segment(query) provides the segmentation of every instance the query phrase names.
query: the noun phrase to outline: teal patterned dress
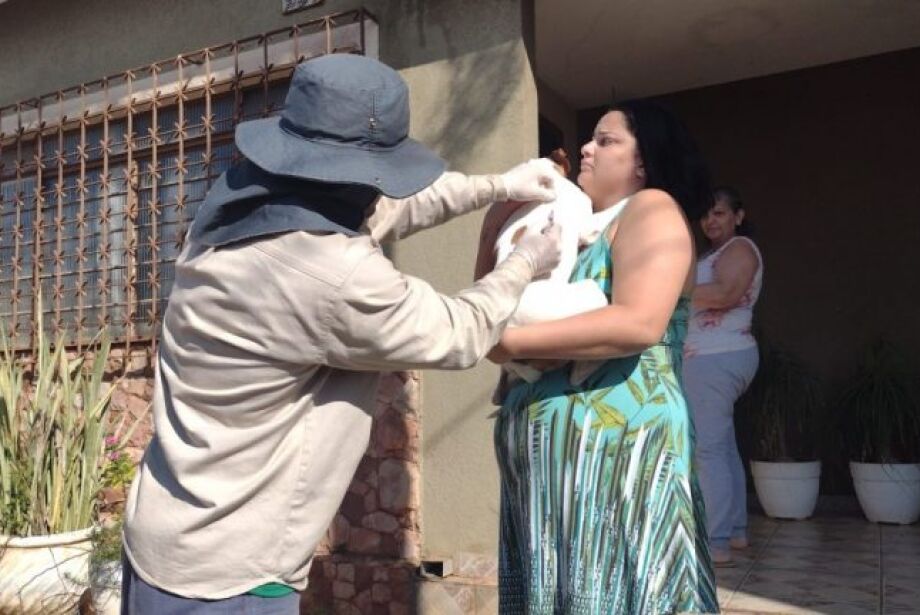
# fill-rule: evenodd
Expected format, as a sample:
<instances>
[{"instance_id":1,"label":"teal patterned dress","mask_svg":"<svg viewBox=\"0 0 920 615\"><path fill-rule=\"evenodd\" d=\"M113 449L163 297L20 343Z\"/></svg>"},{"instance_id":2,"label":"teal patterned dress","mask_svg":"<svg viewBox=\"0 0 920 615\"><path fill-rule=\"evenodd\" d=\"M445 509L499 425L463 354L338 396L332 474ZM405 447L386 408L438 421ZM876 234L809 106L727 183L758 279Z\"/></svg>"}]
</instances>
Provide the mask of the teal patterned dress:
<instances>
[{"instance_id":1,"label":"teal patterned dress","mask_svg":"<svg viewBox=\"0 0 920 615\"><path fill-rule=\"evenodd\" d=\"M534 384L521 383L510 390L498 415L494 436L501 475L500 570L499 579L501 615L570 615L719 613L714 577L708 551L702 499L692 463L694 435L680 380L680 360L689 307L687 299L681 299L661 343L636 356L606 361L577 387L569 383L569 365L546 373ZM571 280L594 279L611 295L611 253L605 233L581 253Z\"/></svg>"}]
</instances>

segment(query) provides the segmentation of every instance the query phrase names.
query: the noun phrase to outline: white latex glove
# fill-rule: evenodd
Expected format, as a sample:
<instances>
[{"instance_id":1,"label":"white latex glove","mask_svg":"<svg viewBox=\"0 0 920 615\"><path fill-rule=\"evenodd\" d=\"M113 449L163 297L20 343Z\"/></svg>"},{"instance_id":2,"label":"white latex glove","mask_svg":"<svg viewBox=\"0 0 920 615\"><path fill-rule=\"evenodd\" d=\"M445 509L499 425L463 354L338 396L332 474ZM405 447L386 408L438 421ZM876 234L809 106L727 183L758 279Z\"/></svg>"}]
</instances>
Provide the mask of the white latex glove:
<instances>
[{"instance_id":1,"label":"white latex glove","mask_svg":"<svg viewBox=\"0 0 920 615\"><path fill-rule=\"evenodd\" d=\"M512 254L518 254L524 257L531 266L534 279L547 275L559 265L562 253L562 230L559 224L551 223L540 232L530 231L526 232L519 240Z\"/></svg>"},{"instance_id":2,"label":"white latex glove","mask_svg":"<svg viewBox=\"0 0 920 615\"><path fill-rule=\"evenodd\" d=\"M545 158L529 160L514 167L500 176L508 192L510 201L539 202L549 202L555 199L554 181L558 174L552 162Z\"/></svg>"}]
</instances>

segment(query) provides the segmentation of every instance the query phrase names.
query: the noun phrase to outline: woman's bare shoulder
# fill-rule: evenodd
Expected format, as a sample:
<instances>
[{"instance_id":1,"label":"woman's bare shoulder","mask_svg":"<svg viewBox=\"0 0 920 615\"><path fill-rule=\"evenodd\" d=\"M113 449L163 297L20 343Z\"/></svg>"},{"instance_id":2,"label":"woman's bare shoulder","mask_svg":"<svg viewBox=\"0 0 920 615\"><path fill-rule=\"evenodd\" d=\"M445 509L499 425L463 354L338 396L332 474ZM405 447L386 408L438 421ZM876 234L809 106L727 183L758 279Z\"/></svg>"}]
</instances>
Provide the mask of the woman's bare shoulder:
<instances>
[{"instance_id":1,"label":"woman's bare shoulder","mask_svg":"<svg viewBox=\"0 0 920 615\"><path fill-rule=\"evenodd\" d=\"M665 191L658 189L643 189L631 196L627 204L608 234L608 240L613 244L620 228L633 229L626 232L631 235L636 231L645 236L650 232L656 236L663 228L674 228L686 226L683 214L677 202Z\"/></svg>"},{"instance_id":2,"label":"woman's bare shoulder","mask_svg":"<svg viewBox=\"0 0 920 615\"><path fill-rule=\"evenodd\" d=\"M756 263L758 258L754 243L749 238L741 236L737 236L728 243L724 248L721 255L730 259L744 259Z\"/></svg>"},{"instance_id":3,"label":"woman's bare shoulder","mask_svg":"<svg viewBox=\"0 0 920 615\"><path fill-rule=\"evenodd\" d=\"M647 188L635 193L630 199L624 212L633 209L666 208L677 208L678 205L674 198L667 192L661 189Z\"/></svg>"},{"instance_id":4,"label":"woman's bare shoulder","mask_svg":"<svg viewBox=\"0 0 920 615\"><path fill-rule=\"evenodd\" d=\"M640 224L644 221L650 222L653 220L659 223L672 219L675 223L684 222L681 208L671 195L661 189L643 189L631 197L621 216L624 226L632 226L636 224Z\"/></svg>"}]
</instances>

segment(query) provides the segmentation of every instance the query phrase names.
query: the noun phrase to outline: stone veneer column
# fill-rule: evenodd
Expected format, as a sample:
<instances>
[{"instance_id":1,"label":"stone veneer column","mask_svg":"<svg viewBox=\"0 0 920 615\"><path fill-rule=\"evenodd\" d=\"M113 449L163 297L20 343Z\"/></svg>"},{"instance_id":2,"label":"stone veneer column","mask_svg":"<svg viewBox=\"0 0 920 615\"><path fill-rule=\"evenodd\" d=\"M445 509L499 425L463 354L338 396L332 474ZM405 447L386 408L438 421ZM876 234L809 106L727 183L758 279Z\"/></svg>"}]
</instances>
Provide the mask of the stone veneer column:
<instances>
[{"instance_id":1,"label":"stone veneer column","mask_svg":"<svg viewBox=\"0 0 920 615\"><path fill-rule=\"evenodd\" d=\"M384 373L378 395L378 412L375 418L368 450L358 469L341 507L318 552L310 576L310 586L304 595L301 612L310 614L401 615L415 612L416 570L420 562L419 491L419 377L417 372Z\"/></svg>"}]
</instances>

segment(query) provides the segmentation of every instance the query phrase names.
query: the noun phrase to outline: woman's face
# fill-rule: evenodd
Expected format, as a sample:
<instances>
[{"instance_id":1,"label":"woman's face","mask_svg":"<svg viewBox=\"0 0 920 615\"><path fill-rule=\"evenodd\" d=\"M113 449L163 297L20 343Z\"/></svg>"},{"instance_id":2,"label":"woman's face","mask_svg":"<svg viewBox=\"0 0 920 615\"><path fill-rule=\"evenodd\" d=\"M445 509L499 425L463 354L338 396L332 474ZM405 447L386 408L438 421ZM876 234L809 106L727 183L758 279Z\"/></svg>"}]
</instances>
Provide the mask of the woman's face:
<instances>
[{"instance_id":1,"label":"woman's face","mask_svg":"<svg viewBox=\"0 0 920 615\"><path fill-rule=\"evenodd\" d=\"M637 149L637 141L629 129L625 115L619 111L611 111L602 117L597 126L592 140L583 146L580 172L577 179L578 184L591 199L596 209L613 204L628 195L636 192L644 186L644 173Z\"/></svg>"},{"instance_id":2,"label":"woman's face","mask_svg":"<svg viewBox=\"0 0 920 615\"><path fill-rule=\"evenodd\" d=\"M742 222L744 215L743 209L735 212L724 198L718 198L715 203L701 219L701 228L705 237L714 245L721 245L735 236L737 227Z\"/></svg>"}]
</instances>

